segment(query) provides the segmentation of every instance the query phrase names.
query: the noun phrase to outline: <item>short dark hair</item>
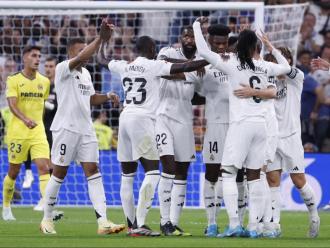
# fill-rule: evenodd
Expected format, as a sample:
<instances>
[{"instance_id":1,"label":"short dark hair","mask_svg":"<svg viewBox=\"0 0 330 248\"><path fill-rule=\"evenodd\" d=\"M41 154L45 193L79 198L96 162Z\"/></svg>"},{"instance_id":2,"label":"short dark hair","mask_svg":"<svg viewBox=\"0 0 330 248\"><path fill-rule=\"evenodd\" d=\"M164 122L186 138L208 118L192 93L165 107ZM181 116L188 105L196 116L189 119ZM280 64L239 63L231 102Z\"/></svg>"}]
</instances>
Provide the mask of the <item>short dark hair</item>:
<instances>
[{"instance_id":1,"label":"short dark hair","mask_svg":"<svg viewBox=\"0 0 330 248\"><path fill-rule=\"evenodd\" d=\"M32 50L36 50L41 51L41 47L33 45L29 46L24 47L23 51L23 55L25 55L27 53L31 52Z\"/></svg>"},{"instance_id":2,"label":"short dark hair","mask_svg":"<svg viewBox=\"0 0 330 248\"><path fill-rule=\"evenodd\" d=\"M291 67L293 64L293 57L291 52L289 48L287 47L279 47L277 48L281 53L287 60L289 59L291 60L290 65Z\"/></svg>"},{"instance_id":3,"label":"short dark hair","mask_svg":"<svg viewBox=\"0 0 330 248\"><path fill-rule=\"evenodd\" d=\"M304 49L300 51L299 52L297 57L300 58L301 56L306 54L312 56L312 52L310 50Z\"/></svg>"},{"instance_id":4,"label":"short dark hair","mask_svg":"<svg viewBox=\"0 0 330 248\"><path fill-rule=\"evenodd\" d=\"M277 61L273 54L269 53L268 53L264 55L264 60L270 62L277 63Z\"/></svg>"},{"instance_id":5,"label":"short dark hair","mask_svg":"<svg viewBox=\"0 0 330 248\"><path fill-rule=\"evenodd\" d=\"M221 36L228 36L231 31L229 27L221 24L214 24L210 26L209 26L207 30L209 34L210 35L216 36L214 35Z\"/></svg>"},{"instance_id":6,"label":"short dark hair","mask_svg":"<svg viewBox=\"0 0 330 248\"><path fill-rule=\"evenodd\" d=\"M57 58L56 58L52 56L48 57L47 57L45 61L47 62L51 61L55 61L53 62L57 63Z\"/></svg>"},{"instance_id":7,"label":"short dark hair","mask_svg":"<svg viewBox=\"0 0 330 248\"><path fill-rule=\"evenodd\" d=\"M233 45L237 42L238 38L238 36L230 36L228 39L228 46L232 46Z\"/></svg>"},{"instance_id":8,"label":"short dark hair","mask_svg":"<svg viewBox=\"0 0 330 248\"><path fill-rule=\"evenodd\" d=\"M69 40L67 46L67 50L69 50L73 45L78 44L82 44L86 43L85 39L81 38L73 38Z\"/></svg>"},{"instance_id":9,"label":"short dark hair","mask_svg":"<svg viewBox=\"0 0 330 248\"><path fill-rule=\"evenodd\" d=\"M181 34L183 34L184 30L189 30L193 32L193 27L190 25L186 26L183 26L181 29Z\"/></svg>"},{"instance_id":10,"label":"short dark hair","mask_svg":"<svg viewBox=\"0 0 330 248\"><path fill-rule=\"evenodd\" d=\"M154 41L151 37L147 36L142 36L138 38L136 42L136 49L138 53L145 53L149 50L151 45L156 43Z\"/></svg>"}]
</instances>

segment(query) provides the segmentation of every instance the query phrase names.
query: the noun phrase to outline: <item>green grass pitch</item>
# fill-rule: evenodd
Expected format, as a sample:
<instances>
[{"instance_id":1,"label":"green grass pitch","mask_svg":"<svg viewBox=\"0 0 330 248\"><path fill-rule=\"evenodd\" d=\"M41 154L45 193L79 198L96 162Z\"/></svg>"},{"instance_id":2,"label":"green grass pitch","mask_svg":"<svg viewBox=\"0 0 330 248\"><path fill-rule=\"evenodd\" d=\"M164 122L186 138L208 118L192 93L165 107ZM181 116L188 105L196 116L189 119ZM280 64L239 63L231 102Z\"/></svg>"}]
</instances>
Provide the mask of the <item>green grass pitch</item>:
<instances>
[{"instance_id":1,"label":"green grass pitch","mask_svg":"<svg viewBox=\"0 0 330 248\"><path fill-rule=\"evenodd\" d=\"M320 213L321 221L320 236L316 239L310 239L306 237L308 226L308 220L307 213L301 212L282 212L282 237L278 239L258 239L234 238L221 239L217 238L208 238L204 237L203 232L206 225L206 219L204 210L184 209L181 219L181 228L192 233L193 237L157 237L153 238L141 237L127 237L125 233L103 236L99 236L95 233L97 227L93 210L90 208L66 208L60 209L65 211L65 218L56 223L56 229L58 234L53 236L46 236L40 233L39 228L39 224L42 217L42 213L33 211L32 208L23 207L25 208L13 208L13 212L18 221L7 223L1 220L0 223L0 247L111 247L264 247L330 247L330 213L324 212ZM153 209L148 216L148 223L155 230L159 230L159 209ZM108 214L110 219L118 223L124 221L123 213L121 209L109 209ZM225 210L222 210L218 221L221 231L222 231L227 221Z\"/></svg>"}]
</instances>

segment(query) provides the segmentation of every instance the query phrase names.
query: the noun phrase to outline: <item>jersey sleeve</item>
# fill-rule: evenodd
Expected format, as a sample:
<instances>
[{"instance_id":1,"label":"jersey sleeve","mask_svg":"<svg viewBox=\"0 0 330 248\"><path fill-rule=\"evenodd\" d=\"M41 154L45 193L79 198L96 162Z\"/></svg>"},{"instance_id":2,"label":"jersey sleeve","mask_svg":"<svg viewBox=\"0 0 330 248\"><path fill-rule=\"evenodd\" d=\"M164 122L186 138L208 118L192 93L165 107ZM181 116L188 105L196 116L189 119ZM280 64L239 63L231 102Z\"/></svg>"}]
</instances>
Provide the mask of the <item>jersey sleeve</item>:
<instances>
[{"instance_id":1,"label":"jersey sleeve","mask_svg":"<svg viewBox=\"0 0 330 248\"><path fill-rule=\"evenodd\" d=\"M296 68L291 67L291 69L289 73L288 72L287 77L289 77L291 79L290 82L293 82L297 84L303 84L304 80L304 73L300 70Z\"/></svg>"},{"instance_id":2,"label":"jersey sleeve","mask_svg":"<svg viewBox=\"0 0 330 248\"><path fill-rule=\"evenodd\" d=\"M199 22L194 22L193 27L195 39L196 46L199 54L202 57L219 70L220 70L227 74L230 74L235 65L233 65L233 60L232 56L225 56L223 57L216 53L211 51L207 45L205 40L202 34L200 24Z\"/></svg>"},{"instance_id":3,"label":"jersey sleeve","mask_svg":"<svg viewBox=\"0 0 330 248\"><path fill-rule=\"evenodd\" d=\"M127 66L127 61L121 60L111 60L108 65L109 70L117 73L122 74L124 72L125 68L126 64Z\"/></svg>"},{"instance_id":4,"label":"jersey sleeve","mask_svg":"<svg viewBox=\"0 0 330 248\"><path fill-rule=\"evenodd\" d=\"M172 63L164 61L165 60L154 60L153 62L155 67L154 69L157 77L158 76L166 76L170 75L170 71L172 66Z\"/></svg>"},{"instance_id":5,"label":"jersey sleeve","mask_svg":"<svg viewBox=\"0 0 330 248\"><path fill-rule=\"evenodd\" d=\"M268 62L270 69L268 73L269 76L275 76L284 75L290 72L290 66L286 58L282 55L280 51L276 49L273 49L272 54L275 58L277 61L277 65L276 63Z\"/></svg>"},{"instance_id":6,"label":"jersey sleeve","mask_svg":"<svg viewBox=\"0 0 330 248\"><path fill-rule=\"evenodd\" d=\"M62 79L66 78L71 72L69 68L69 61L71 60L66 60L58 64L57 65L55 71L55 78ZM64 80L55 80L58 82L64 82Z\"/></svg>"},{"instance_id":7,"label":"jersey sleeve","mask_svg":"<svg viewBox=\"0 0 330 248\"><path fill-rule=\"evenodd\" d=\"M18 93L17 82L14 77L8 77L6 84L7 84L6 95L6 97L18 97Z\"/></svg>"},{"instance_id":8,"label":"jersey sleeve","mask_svg":"<svg viewBox=\"0 0 330 248\"><path fill-rule=\"evenodd\" d=\"M50 81L47 77L47 79L45 79L46 88L44 98L44 100L47 100L49 96L50 90Z\"/></svg>"},{"instance_id":9,"label":"jersey sleeve","mask_svg":"<svg viewBox=\"0 0 330 248\"><path fill-rule=\"evenodd\" d=\"M163 47L159 52L157 56L157 60L161 60L165 58L166 57L170 58L171 57L170 53L173 48L171 47Z\"/></svg>"}]
</instances>

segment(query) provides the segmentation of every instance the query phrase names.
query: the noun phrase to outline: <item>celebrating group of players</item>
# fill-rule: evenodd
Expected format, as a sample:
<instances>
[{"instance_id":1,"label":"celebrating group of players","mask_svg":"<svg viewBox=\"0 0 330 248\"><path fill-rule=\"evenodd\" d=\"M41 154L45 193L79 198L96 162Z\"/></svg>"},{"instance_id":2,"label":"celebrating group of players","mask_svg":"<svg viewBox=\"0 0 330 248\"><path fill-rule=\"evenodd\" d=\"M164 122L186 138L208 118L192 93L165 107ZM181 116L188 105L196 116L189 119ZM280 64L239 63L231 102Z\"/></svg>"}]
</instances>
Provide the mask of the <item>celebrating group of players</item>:
<instances>
[{"instance_id":1,"label":"celebrating group of players","mask_svg":"<svg viewBox=\"0 0 330 248\"><path fill-rule=\"evenodd\" d=\"M240 32L234 51L228 51L229 28L219 24L208 26L208 47L201 30L201 24L207 23L207 18L201 17L194 22L193 27L184 27L180 38L181 48L166 47L161 50L156 58L156 46L154 40L147 36L139 37L136 42L137 57L134 61L112 60L107 67L120 75L125 93L124 107L119 119L118 150L118 159L121 163L122 171L120 194L130 236L160 236L159 232L152 231L144 222L151 206L157 186L160 206L160 229L165 236L191 236L178 226L186 194L187 176L189 165L195 158L192 104L205 104L205 114L207 122L203 146L203 161L206 166L204 189L204 200L208 223L204 234L209 237L277 237L281 236L280 217L280 179L282 170L288 172L299 191L309 211L309 236L314 238L319 234L320 219L318 215L314 191L306 181L303 162L304 154L300 136L300 100L304 76L302 72L292 66L293 59L289 50L285 48L274 49L265 34L245 29ZM68 45L68 60L57 64L55 79L58 107L51 129L53 133L53 142L51 154L53 173L49 176L46 162L49 155L44 148L45 134L35 139L32 132L39 128L38 134L44 132L42 122L20 107L33 102L42 117L43 100L47 98L47 82L34 82L41 75L36 73L38 62L34 66L34 74L28 75L21 72L27 83L34 86L25 94L20 83L9 77L7 96L14 117L12 122L20 125L31 137L14 137L9 135L9 171L4 180L4 196L3 218L9 220L14 218L10 208L13 186L26 153L30 150L32 159L36 162L46 188L42 193L44 200L44 217L40 225L41 231L46 234L56 234L52 213L58 197L58 193L71 161L80 161L88 182L88 192L96 214L99 234L110 234L122 231L125 227L107 220L105 195L101 175L98 169L98 151L96 135L92 125L90 105L99 105L109 100L116 104L120 103L118 96L110 92L104 95L95 93L89 72L83 66L96 51L110 40L114 26L103 20L99 36L87 46L82 39L73 39ZM146 174L139 191L138 205L135 210L133 190L133 183L139 160ZM230 220L228 225L220 234L217 223L217 216L223 200ZM34 48L23 54L24 63L32 56L40 57L40 50ZM244 211L248 195L249 219L247 227L243 228ZM262 44L268 52L264 59L260 55ZM322 61L314 59L313 66L320 69ZM159 159L162 165L162 172L159 171Z\"/></svg>"}]
</instances>

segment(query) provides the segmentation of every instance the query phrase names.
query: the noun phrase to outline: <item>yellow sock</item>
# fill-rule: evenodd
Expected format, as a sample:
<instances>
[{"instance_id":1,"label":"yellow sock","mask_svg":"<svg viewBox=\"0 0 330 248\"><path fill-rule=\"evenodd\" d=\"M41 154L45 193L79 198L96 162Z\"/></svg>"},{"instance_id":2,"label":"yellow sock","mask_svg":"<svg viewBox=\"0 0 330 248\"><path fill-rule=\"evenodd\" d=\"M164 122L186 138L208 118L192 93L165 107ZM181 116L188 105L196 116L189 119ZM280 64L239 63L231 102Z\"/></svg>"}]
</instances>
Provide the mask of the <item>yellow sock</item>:
<instances>
[{"instance_id":1,"label":"yellow sock","mask_svg":"<svg viewBox=\"0 0 330 248\"><path fill-rule=\"evenodd\" d=\"M15 180L11 179L8 175L6 175L3 182L3 206L6 207L10 207L10 203L13 197L14 192Z\"/></svg>"},{"instance_id":2,"label":"yellow sock","mask_svg":"<svg viewBox=\"0 0 330 248\"><path fill-rule=\"evenodd\" d=\"M40 192L42 196L43 198L45 193L46 187L47 186L49 179L50 181L50 174L46 174L44 175L40 175L39 178L39 184Z\"/></svg>"}]
</instances>

